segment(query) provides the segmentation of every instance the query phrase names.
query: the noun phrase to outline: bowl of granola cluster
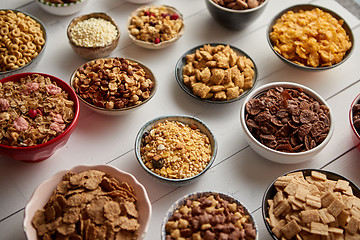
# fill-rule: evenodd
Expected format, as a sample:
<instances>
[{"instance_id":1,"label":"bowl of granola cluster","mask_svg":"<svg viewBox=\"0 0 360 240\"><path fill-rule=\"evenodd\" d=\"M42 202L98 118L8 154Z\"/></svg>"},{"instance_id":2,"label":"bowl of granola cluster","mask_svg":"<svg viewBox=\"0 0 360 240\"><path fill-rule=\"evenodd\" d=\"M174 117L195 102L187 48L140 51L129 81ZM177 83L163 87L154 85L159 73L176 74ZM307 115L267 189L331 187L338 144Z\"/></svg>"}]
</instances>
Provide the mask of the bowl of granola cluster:
<instances>
[{"instance_id":1,"label":"bowl of granola cluster","mask_svg":"<svg viewBox=\"0 0 360 240\"><path fill-rule=\"evenodd\" d=\"M54 239L59 236L71 239L142 239L144 238L149 225L152 210L150 201L146 190L142 184L132 175L117 168L109 165L99 165L91 166L79 165L67 170L61 170L39 185L35 190L25 208L23 224L24 230L28 240L45 239Z\"/></svg>"},{"instance_id":2,"label":"bowl of granola cluster","mask_svg":"<svg viewBox=\"0 0 360 240\"><path fill-rule=\"evenodd\" d=\"M351 181L345 177L337 173L319 169L299 169L283 174L271 183L264 193L262 204L262 215L266 228L271 236L274 240L307 239L322 239L324 235L329 239L360 239L359 220L360 214L358 210L360 207L360 189Z\"/></svg>"},{"instance_id":3,"label":"bowl of granola cluster","mask_svg":"<svg viewBox=\"0 0 360 240\"><path fill-rule=\"evenodd\" d=\"M99 113L107 115L122 115L138 109L146 104L155 94L157 86L156 79L151 70L141 63L135 60L116 57L111 58L103 58L92 60L84 64L74 71L71 77L70 84L82 102L91 109Z\"/></svg>"},{"instance_id":4,"label":"bowl of granola cluster","mask_svg":"<svg viewBox=\"0 0 360 240\"><path fill-rule=\"evenodd\" d=\"M188 194L176 201L169 209L163 221L161 229L161 240L176 239L238 239L257 240L259 239L257 227L255 220L246 207L238 200L234 197L224 193L217 192L203 191Z\"/></svg>"},{"instance_id":5,"label":"bowl of granola cluster","mask_svg":"<svg viewBox=\"0 0 360 240\"><path fill-rule=\"evenodd\" d=\"M356 97L353 101L350 108L349 115L350 124L352 131L352 137L355 144L358 148L360 151L360 94L356 96Z\"/></svg>"},{"instance_id":6,"label":"bowl of granola cluster","mask_svg":"<svg viewBox=\"0 0 360 240\"><path fill-rule=\"evenodd\" d=\"M182 14L178 10L173 7L165 5L160 6L144 6L137 9L129 16L128 21L128 29L129 37L139 46L149 49L159 49L164 48L169 46L179 39L183 34L185 30L185 26L183 20Z\"/></svg>"},{"instance_id":7,"label":"bowl of granola cluster","mask_svg":"<svg viewBox=\"0 0 360 240\"><path fill-rule=\"evenodd\" d=\"M274 82L259 87L247 96L242 106L240 114L240 120L244 133L246 139L252 148L263 157L275 162L287 164L293 164L303 162L311 159L320 152L328 143L333 135L334 127L334 120L330 107L322 97L313 90L305 86L296 83L284 82Z\"/></svg>"},{"instance_id":8,"label":"bowl of granola cluster","mask_svg":"<svg viewBox=\"0 0 360 240\"><path fill-rule=\"evenodd\" d=\"M213 134L209 128L200 120L190 116L174 115L172 116L162 116L149 121L139 130L135 140L135 153L137 160L142 168L156 180L163 183L171 185L182 185L194 182L210 168L214 161L217 153L217 143Z\"/></svg>"},{"instance_id":9,"label":"bowl of granola cluster","mask_svg":"<svg viewBox=\"0 0 360 240\"><path fill-rule=\"evenodd\" d=\"M76 13L82 10L86 5L88 1L89 0L36 0L36 1L41 8L47 12L48 12L55 15L64 16L71 15Z\"/></svg>"},{"instance_id":10,"label":"bowl of granola cluster","mask_svg":"<svg viewBox=\"0 0 360 240\"><path fill-rule=\"evenodd\" d=\"M246 53L234 46L214 43L200 45L193 48L184 53L177 62L175 69L175 75L177 82L182 89L193 98L210 103L229 103L240 100L252 91L257 81L257 68L254 62Z\"/></svg>"},{"instance_id":11,"label":"bowl of granola cluster","mask_svg":"<svg viewBox=\"0 0 360 240\"><path fill-rule=\"evenodd\" d=\"M42 73L20 73L0 80L0 122L1 126L0 135L0 152L5 155L17 160L27 162L35 162L44 160L50 157L57 150L65 145L77 125L79 114L79 101L75 93L69 85L60 79L50 75Z\"/></svg>"}]
</instances>

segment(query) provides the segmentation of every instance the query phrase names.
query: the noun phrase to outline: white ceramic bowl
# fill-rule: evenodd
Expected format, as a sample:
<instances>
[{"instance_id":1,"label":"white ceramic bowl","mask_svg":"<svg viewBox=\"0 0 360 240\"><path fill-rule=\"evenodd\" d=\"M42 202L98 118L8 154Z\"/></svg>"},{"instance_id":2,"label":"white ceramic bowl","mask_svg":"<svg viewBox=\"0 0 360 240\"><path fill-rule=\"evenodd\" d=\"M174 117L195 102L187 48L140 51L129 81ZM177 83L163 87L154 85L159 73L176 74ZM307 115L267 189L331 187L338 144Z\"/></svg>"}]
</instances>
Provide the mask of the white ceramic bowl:
<instances>
[{"instance_id":1,"label":"white ceramic bowl","mask_svg":"<svg viewBox=\"0 0 360 240\"><path fill-rule=\"evenodd\" d=\"M125 1L130 2L136 4L144 4L156 1L154 0L127 0Z\"/></svg>"},{"instance_id":2,"label":"white ceramic bowl","mask_svg":"<svg viewBox=\"0 0 360 240\"><path fill-rule=\"evenodd\" d=\"M84 8L88 1L89 0L79 0L75 2L62 4L52 3L42 0L36 0L36 1L41 8L46 11L52 14L61 16L65 16L74 14L78 12Z\"/></svg>"},{"instance_id":3,"label":"white ceramic bowl","mask_svg":"<svg viewBox=\"0 0 360 240\"><path fill-rule=\"evenodd\" d=\"M138 210L139 214L139 219L140 227L138 231L139 239L143 239L149 226L152 210L151 204L146 190L142 184L132 175L128 173L114 167L107 165L99 165L91 166L79 165L69 169L60 171L39 185L34 192L25 208L25 214L23 224L24 231L26 236L28 240L34 240L38 239L36 231L31 222L34 215L37 210L43 208L48 201L53 191L61 180L64 174L70 171L77 173L93 169L105 172L109 174L113 177L120 181L124 181L128 183L133 187L137 198L136 206Z\"/></svg>"},{"instance_id":4,"label":"white ceramic bowl","mask_svg":"<svg viewBox=\"0 0 360 240\"><path fill-rule=\"evenodd\" d=\"M270 83L257 88L250 93L247 97L243 103L240 114L240 120L244 133L246 139L249 144L253 150L265 158L274 162L286 164L294 164L306 161L311 159L317 154L327 145L331 138L334 130L334 119L330 107L320 95L313 90L307 87L300 84L287 82L273 82L275 83ZM321 104L327 106L329 110L330 119L330 128L326 138L317 146L307 151L291 153L275 150L268 147L263 144L256 139L249 130L246 124L245 113L245 105L249 100L257 97L268 90L276 87L291 88L302 88L305 93L311 96Z\"/></svg>"}]
</instances>

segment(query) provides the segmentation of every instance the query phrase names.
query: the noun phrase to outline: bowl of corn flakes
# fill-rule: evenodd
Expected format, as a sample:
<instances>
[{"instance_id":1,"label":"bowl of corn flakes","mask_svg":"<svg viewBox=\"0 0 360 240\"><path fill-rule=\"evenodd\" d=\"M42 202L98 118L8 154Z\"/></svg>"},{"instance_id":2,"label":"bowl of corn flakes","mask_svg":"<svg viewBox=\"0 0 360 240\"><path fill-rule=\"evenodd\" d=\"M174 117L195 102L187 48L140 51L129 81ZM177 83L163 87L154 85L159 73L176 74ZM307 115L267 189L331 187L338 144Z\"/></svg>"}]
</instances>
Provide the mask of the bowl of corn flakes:
<instances>
[{"instance_id":1,"label":"bowl of corn flakes","mask_svg":"<svg viewBox=\"0 0 360 240\"><path fill-rule=\"evenodd\" d=\"M271 183L264 193L262 204L262 215L266 228L273 239L278 240L283 239L287 240L294 239L321 239L323 235L331 239L360 239L359 220L360 215L358 211L352 211L360 208L360 189L351 181L345 177L337 173L321 169L299 169L283 174Z\"/></svg>"},{"instance_id":2,"label":"bowl of corn flakes","mask_svg":"<svg viewBox=\"0 0 360 240\"><path fill-rule=\"evenodd\" d=\"M257 81L257 68L254 61L245 52L234 46L216 43L210 43L197 46L189 50L182 55L175 66L175 76L178 84L187 94L194 98L205 102L218 104L229 103L240 100L252 91Z\"/></svg>"},{"instance_id":3,"label":"bowl of corn flakes","mask_svg":"<svg viewBox=\"0 0 360 240\"><path fill-rule=\"evenodd\" d=\"M144 238L149 225L152 210L150 201L146 190L142 184L131 174L109 165L99 165L91 166L79 165L67 170L61 170L40 184L34 191L30 199L25 208L23 227L28 240L35 240L42 236L42 238L53 239L59 235L68 237L72 239L142 239Z\"/></svg>"},{"instance_id":4,"label":"bowl of corn flakes","mask_svg":"<svg viewBox=\"0 0 360 240\"><path fill-rule=\"evenodd\" d=\"M36 1L41 8L47 12L53 14L53 15L64 16L71 15L76 13L80 11L85 7L88 2L88 0L36 0Z\"/></svg>"},{"instance_id":5,"label":"bowl of corn flakes","mask_svg":"<svg viewBox=\"0 0 360 240\"><path fill-rule=\"evenodd\" d=\"M310 4L294 5L284 10L283 10L274 17L268 26L267 33L267 40L271 48L276 55L286 63L299 69L314 71L330 69L340 65L346 61L350 56L353 50L354 40L353 34L351 29L344 19L335 12L329 9L323 7Z\"/></svg>"},{"instance_id":6,"label":"bowl of corn flakes","mask_svg":"<svg viewBox=\"0 0 360 240\"><path fill-rule=\"evenodd\" d=\"M79 114L79 101L76 94L69 85L60 79L50 75L42 73L19 73L0 80L0 117L1 121L0 140L0 153L11 157L16 160L27 162L35 162L44 160L53 155L55 151L64 146L75 129L78 122Z\"/></svg>"}]
</instances>

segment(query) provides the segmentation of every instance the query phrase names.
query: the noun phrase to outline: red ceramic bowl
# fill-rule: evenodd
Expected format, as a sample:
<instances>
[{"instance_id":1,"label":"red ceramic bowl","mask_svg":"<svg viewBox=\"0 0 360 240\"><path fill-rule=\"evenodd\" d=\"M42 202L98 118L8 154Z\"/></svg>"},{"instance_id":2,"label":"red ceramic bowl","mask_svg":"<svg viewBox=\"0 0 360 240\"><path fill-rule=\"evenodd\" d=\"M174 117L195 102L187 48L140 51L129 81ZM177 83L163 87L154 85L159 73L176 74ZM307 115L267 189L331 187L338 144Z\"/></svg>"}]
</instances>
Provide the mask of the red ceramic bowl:
<instances>
[{"instance_id":1,"label":"red ceramic bowl","mask_svg":"<svg viewBox=\"0 0 360 240\"><path fill-rule=\"evenodd\" d=\"M70 86L66 83L58 78L47 74L41 73L28 72L26 73L21 73L9 76L5 78L0 80L2 83L10 81L18 81L22 78L34 74L38 74L49 78L65 91L68 93L69 99L74 100L75 111L75 115L73 120L71 124L65 129L63 133L51 140L45 143L33 146L25 147L16 147L0 144L0 154L8 156L16 160L27 162L36 162L44 160L48 158L53 155L56 150L64 146L68 140L72 132L74 131L78 121L79 115L79 101L76 94Z\"/></svg>"},{"instance_id":2,"label":"red ceramic bowl","mask_svg":"<svg viewBox=\"0 0 360 240\"><path fill-rule=\"evenodd\" d=\"M360 94L356 96L356 97L353 101L350 108L349 115L350 124L352 131L352 138L355 144L358 148L360 151L360 133L356 131L356 130L354 126L353 117L353 106L360 101Z\"/></svg>"}]
</instances>

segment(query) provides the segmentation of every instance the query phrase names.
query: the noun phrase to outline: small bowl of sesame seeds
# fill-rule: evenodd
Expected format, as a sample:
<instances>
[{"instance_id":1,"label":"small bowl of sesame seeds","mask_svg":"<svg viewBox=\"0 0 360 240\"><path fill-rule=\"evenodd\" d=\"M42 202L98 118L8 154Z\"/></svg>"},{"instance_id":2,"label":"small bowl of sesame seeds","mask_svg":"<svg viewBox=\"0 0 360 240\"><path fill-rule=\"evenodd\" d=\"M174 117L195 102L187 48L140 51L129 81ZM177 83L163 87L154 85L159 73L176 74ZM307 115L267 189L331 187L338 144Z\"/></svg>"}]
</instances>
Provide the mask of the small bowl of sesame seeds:
<instances>
[{"instance_id":1,"label":"small bowl of sesame seeds","mask_svg":"<svg viewBox=\"0 0 360 240\"><path fill-rule=\"evenodd\" d=\"M159 49L164 48L169 46L179 39L183 34L185 30L185 27L182 14L176 9L173 7L165 5L159 6L143 6L137 9L129 16L128 21L128 29L129 37L133 40L136 45L149 49Z\"/></svg>"},{"instance_id":2,"label":"small bowl of sesame seeds","mask_svg":"<svg viewBox=\"0 0 360 240\"><path fill-rule=\"evenodd\" d=\"M87 59L91 59L102 58L108 56L117 46L119 41L120 35L120 31L117 25L113 19L105 13L98 12L80 16L73 19L68 26L67 30L67 34L69 42L71 46L76 53L83 58Z\"/></svg>"},{"instance_id":3,"label":"small bowl of sesame seeds","mask_svg":"<svg viewBox=\"0 0 360 240\"><path fill-rule=\"evenodd\" d=\"M144 170L158 181L171 185L184 185L195 181L210 168L214 161L217 153L217 142L211 130L200 120L192 116L180 115L172 115L155 118L146 123L139 131L136 137L135 144L135 154L139 163Z\"/></svg>"}]
</instances>

